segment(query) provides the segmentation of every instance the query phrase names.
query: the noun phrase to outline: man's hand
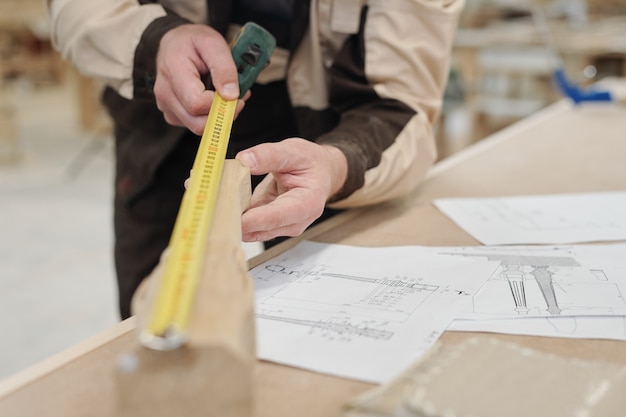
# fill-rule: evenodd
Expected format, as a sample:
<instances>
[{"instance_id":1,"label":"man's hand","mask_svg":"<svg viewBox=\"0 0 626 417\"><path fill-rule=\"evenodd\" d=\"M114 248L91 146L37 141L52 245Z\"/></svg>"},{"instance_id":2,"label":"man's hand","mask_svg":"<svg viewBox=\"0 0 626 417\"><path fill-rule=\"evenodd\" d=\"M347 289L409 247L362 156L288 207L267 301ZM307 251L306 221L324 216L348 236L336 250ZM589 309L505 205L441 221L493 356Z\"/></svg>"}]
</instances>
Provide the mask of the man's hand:
<instances>
[{"instance_id":1,"label":"man's hand","mask_svg":"<svg viewBox=\"0 0 626 417\"><path fill-rule=\"evenodd\" d=\"M327 201L341 189L347 176L347 161L340 149L330 146L320 145L301 138L290 138L277 143L261 144L238 153L236 157L243 165L249 167L252 175L267 175L254 191L250 207L242 215L242 239L249 242L269 240L279 236L298 236L315 220L321 215Z\"/></svg>"},{"instance_id":2,"label":"man's hand","mask_svg":"<svg viewBox=\"0 0 626 417\"><path fill-rule=\"evenodd\" d=\"M167 122L177 126L185 126L196 134L201 135L205 127L207 116L215 93L207 89L201 77L210 73L213 85L224 99L237 99L240 95L236 68L227 42L217 31L205 25L187 24L172 29L162 37L157 56L157 73L154 88L154 92L158 108L162 111ZM239 100L236 112L237 115L244 106L244 100Z\"/></svg>"}]
</instances>

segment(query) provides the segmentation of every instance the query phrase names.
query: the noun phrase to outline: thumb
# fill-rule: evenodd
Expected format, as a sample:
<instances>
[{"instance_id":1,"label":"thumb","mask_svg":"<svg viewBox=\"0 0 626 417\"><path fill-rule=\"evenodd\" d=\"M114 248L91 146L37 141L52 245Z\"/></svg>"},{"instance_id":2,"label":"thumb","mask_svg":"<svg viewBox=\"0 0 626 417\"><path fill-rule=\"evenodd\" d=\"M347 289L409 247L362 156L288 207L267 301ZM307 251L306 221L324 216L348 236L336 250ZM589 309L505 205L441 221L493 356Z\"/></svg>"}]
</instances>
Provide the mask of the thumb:
<instances>
[{"instance_id":1,"label":"thumb","mask_svg":"<svg viewBox=\"0 0 626 417\"><path fill-rule=\"evenodd\" d=\"M224 83L220 84L214 84L216 90L224 99L229 100L234 100L239 98L239 87L237 82L229 82Z\"/></svg>"},{"instance_id":2,"label":"thumb","mask_svg":"<svg viewBox=\"0 0 626 417\"><path fill-rule=\"evenodd\" d=\"M251 175L258 175L263 174L258 172L257 167L257 159L254 150L250 149L240 151L235 157L243 166L249 168Z\"/></svg>"},{"instance_id":3,"label":"thumb","mask_svg":"<svg viewBox=\"0 0 626 417\"><path fill-rule=\"evenodd\" d=\"M212 83L216 90L224 99L231 100L238 99L240 94L238 80L238 75L230 48L223 38L220 37L216 39L217 36L211 36L203 37L198 40L198 51L202 59L207 66L210 73Z\"/></svg>"},{"instance_id":4,"label":"thumb","mask_svg":"<svg viewBox=\"0 0 626 417\"><path fill-rule=\"evenodd\" d=\"M289 144L289 140L285 140L277 143L263 143L239 152L236 157L243 165L249 168L252 175L261 175L273 172L286 172L290 170L299 168L298 163L299 158L294 153L294 149Z\"/></svg>"},{"instance_id":5,"label":"thumb","mask_svg":"<svg viewBox=\"0 0 626 417\"><path fill-rule=\"evenodd\" d=\"M222 56L221 59L214 57L209 68L213 85L218 93L226 100L231 100L238 99L240 94L238 82L238 77L236 69L229 49L227 56Z\"/></svg>"}]
</instances>

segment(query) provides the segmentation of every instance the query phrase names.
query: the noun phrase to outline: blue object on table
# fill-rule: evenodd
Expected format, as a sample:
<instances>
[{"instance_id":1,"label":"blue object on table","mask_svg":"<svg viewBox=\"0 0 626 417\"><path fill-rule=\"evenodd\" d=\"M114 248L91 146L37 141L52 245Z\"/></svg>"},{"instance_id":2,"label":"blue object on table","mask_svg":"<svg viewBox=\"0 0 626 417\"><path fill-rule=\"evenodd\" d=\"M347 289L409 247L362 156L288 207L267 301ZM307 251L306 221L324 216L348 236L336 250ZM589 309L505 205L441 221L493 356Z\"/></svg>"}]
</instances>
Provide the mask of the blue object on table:
<instances>
[{"instance_id":1,"label":"blue object on table","mask_svg":"<svg viewBox=\"0 0 626 417\"><path fill-rule=\"evenodd\" d=\"M557 86L565 96L569 97L575 104L579 104L583 102L609 102L613 101L613 97L609 91L591 88L587 89L583 89L568 80L564 71L562 68L557 68L553 74L555 82Z\"/></svg>"}]
</instances>

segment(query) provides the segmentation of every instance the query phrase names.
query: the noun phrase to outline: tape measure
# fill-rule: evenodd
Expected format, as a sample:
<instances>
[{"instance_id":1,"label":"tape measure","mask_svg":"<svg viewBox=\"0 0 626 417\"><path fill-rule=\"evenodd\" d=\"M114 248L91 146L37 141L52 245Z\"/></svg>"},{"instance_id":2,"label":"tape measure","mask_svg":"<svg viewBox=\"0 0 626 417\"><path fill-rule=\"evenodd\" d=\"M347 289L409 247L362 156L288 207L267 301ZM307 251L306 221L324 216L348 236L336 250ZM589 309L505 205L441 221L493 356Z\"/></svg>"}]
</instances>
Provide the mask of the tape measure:
<instances>
[{"instance_id":1,"label":"tape measure","mask_svg":"<svg viewBox=\"0 0 626 417\"><path fill-rule=\"evenodd\" d=\"M221 178L232 125L238 100L225 100L216 91L192 169L193 173L182 200L168 247L169 251L166 256L151 310L143 320L140 336L140 340L144 346L159 350L169 350L177 348L184 344L192 310L197 286L202 271L208 233L211 225ZM241 98L252 85L258 75L269 62L269 58L275 46L275 40L271 34L257 24L248 21L241 29L231 43L231 50L237 69Z\"/></svg>"}]
</instances>

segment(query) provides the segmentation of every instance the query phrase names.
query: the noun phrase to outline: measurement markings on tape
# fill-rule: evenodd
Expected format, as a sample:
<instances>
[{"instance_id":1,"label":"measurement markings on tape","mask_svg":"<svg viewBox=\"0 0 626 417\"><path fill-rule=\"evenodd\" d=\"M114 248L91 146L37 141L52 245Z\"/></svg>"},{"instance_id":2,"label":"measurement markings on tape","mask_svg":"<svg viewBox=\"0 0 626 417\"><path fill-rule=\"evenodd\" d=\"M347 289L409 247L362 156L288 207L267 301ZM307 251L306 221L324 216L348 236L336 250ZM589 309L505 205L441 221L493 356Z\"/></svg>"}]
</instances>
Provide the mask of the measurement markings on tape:
<instances>
[{"instance_id":1,"label":"measurement markings on tape","mask_svg":"<svg viewBox=\"0 0 626 417\"><path fill-rule=\"evenodd\" d=\"M170 243L170 248L165 260L165 264L154 306L143 339L147 344L164 344L160 349L167 349L170 344L173 348L182 343L193 304L193 300L199 277L202 272L203 260L207 238L213 215L236 105L237 100L225 100L216 94L193 167L193 174L183 198Z\"/></svg>"},{"instance_id":2,"label":"measurement markings on tape","mask_svg":"<svg viewBox=\"0 0 626 417\"><path fill-rule=\"evenodd\" d=\"M232 125L238 100L225 100L216 91L192 169L192 174L181 203L165 257L163 270L159 280L153 304L144 321L140 334L140 340L147 347L159 350L170 350L181 346L185 343L186 333L193 307L196 290L202 272L207 240L214 212ZM238 70L241 96L248 90L258 75L267 64L275 43L273 36L256 24L246 23L232 43L233 57Z\"/></svg>"}]
</instances>

